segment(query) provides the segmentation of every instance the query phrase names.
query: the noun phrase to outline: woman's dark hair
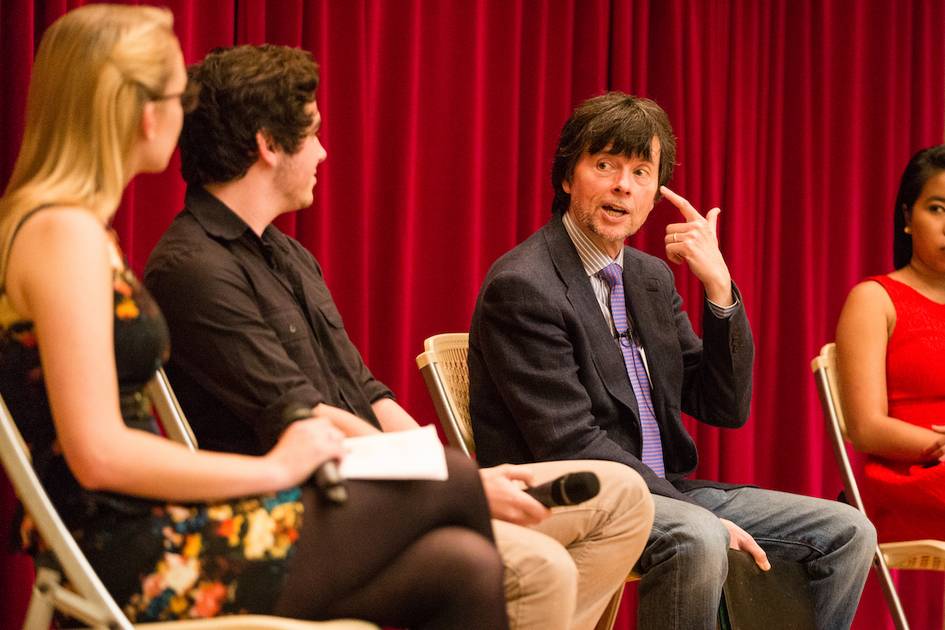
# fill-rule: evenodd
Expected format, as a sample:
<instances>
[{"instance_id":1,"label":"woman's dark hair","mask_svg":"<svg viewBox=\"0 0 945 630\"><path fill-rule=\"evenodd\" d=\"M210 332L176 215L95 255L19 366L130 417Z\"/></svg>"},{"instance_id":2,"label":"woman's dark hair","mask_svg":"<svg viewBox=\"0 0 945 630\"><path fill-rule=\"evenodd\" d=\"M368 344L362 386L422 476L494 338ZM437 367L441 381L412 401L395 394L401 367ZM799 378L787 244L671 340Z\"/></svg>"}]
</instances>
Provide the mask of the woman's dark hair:
<instances>
[{"instance_id":1,"label":"woman's dark hair","mask_svg":"<svg viewBox=\"0 0 945 630\"><path fill-rule=\"evenodd\" d=\"M256 134L260 131L279 149L289 154L296 153L313 121L305 106L314 101L319 79L318 66L309 52L294 48L270 45L246 46L214 50L204 60L188 68L189 79L199 90L199 104L185 118L179 144L181 150L182 176L190 184L198 185L228 182L242 177L258 157Z\"/></svg>"},{"instance_id":2,"label":"woman's dark hair","mask_svg":"<svg viewBox=\"0 0 945 630\"><path fill-rule=\"evenodd\" d=\"M571 180L576 163L585 151L592 154L605 150L614 155L638 156L649 160L652 137L658 138L660 146L659 173L659 186L669 182L675 165L676 149L675 138L666 113L654 101L614 91L587 100L577 107L562 129L552 167L551 176L554 193L552 212L560 215L569 209L570 195L564 191L562 183Z\"/></svg>"},{"instance_id":3,"label":"woman's dark hair","mask_svg":"<svg viewBox=\"0 0 945 630\"><path fill-rule=\"evenodd\" d=\"M909 264L912 256L912 237L904 231L910 220L913 208L928 180L945 170L945 145L938 145L918 151L909 161L902 175L895 205L893 242L894 266L896 270Z\"/></svg>"}]
</instances>

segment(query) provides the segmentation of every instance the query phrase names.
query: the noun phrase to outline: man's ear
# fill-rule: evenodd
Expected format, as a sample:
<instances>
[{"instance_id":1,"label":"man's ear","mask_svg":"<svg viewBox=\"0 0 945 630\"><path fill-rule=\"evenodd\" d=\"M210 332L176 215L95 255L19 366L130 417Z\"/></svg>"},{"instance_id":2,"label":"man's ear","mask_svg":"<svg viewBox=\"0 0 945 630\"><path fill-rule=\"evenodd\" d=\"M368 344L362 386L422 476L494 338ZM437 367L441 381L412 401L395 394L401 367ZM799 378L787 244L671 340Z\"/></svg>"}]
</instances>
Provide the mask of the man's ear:
<instances>
[{"instance_id":1,"label":"man's ear","mask_svg":"<svg viewBox=\"0 0 945 630\"><path fill-rule=\"evenodd\" d=\"M143 106L140 122L140 130L143 138L149 141L154 139L157 133L157 123L155 101L146 101Z\"/></svg>"},{"instance_id":2,"label":"man's ear","mask_svg":"<svg viewBox=\"0 0 945 630\"><path fill-rule=\"evenodd\" d=\"M278 152L271 137L268 136L264 130L259 130L256 134L257 147L260 159L270 167L275 166L278 161Z\"/></svg>"},{"instance_id":3,"label":"man's ear","mask_svg":"<svg viewBox=\"0 0 945 630\"><path fill-rule=\"evenodd\" d=\"M561 185L562 190L566 193L570 195L571 193L571 183L568 178L566 178L562 180Z\"/></svg>"}]
</instances>

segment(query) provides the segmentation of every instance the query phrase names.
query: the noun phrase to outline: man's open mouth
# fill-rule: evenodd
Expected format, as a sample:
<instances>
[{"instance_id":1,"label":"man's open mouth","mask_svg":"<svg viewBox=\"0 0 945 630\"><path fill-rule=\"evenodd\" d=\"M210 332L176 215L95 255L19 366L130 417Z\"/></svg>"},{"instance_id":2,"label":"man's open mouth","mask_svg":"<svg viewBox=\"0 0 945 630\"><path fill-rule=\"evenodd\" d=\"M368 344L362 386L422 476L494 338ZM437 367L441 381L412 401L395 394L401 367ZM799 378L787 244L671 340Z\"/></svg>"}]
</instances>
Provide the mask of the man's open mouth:
<instances>
[{"instance_id":1,"label":"man's open mouth","mask_svg":"<svg viewBox=\"0 0 945 630\"><path fill-rule=\"evenodd\" d=\"M629 210L621 206L610 204L606 204L601 206L604 211L610 216L615 217L620 217L625 215L629 213Z\"/></svg>"}]
</instances>

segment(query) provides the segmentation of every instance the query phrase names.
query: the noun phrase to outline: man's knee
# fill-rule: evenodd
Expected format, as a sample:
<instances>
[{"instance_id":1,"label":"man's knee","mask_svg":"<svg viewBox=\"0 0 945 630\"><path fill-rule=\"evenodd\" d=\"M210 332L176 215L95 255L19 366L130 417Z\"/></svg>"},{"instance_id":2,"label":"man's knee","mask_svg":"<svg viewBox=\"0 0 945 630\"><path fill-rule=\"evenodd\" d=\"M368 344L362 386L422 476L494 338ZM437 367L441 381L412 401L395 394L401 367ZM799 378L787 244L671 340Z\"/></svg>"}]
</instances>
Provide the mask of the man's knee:
<instances>
[{"instance_id":1,"label":"man's knee","mask_svg":"<svg viewBox=\"0 0 945 630\"><path fill-rule=\"evenodd\" d=\"M712 575L720 575L723 579L727 572L727 556L730 539L728 531L717 516L705 509L686 504L680 506L676 518L668 521L658 513L645 552L646 563L651 565L667 561L671 561L682 566L699 567L699 571Z\"/></svg>"},{"instance_id":2,"label":"man's knee","mask_svg":"<svg viewBox=\"0 0 945 630\"><path fill-rule=\"evenodd\" d=\"M838 532L839 544L850 548L852 553L856 553L872 561L872 556L877 544L877 535L874 525L862 512L851 506L841 503L834 503L832 507L834 512L833 519Z\"/></svg>"},{"instance_id":3,"label":"man's knee","mask_svg":"<svg viewBox=\"0 0 945 630\"><path fill-rule=\"evenodd\" d=\"M678 531L676 536L677 544L682 552L687 552L697 558L716 563L726 559L730 541L730 534L719 518L710 512L706 511L683 525Z\"/></svg>"},{"instance_id":4,"label":"man's knee","mask_svg":"<svg viewBox=\"0 0 945 630\"><path fill-rule=\"evenodd\" d=\"M645 516L647 522L652 523L654 510L652 497L642 477L634 470L628 466L616 462L604 461L595 462L594 471L600 479L601 497L605 504L615 510L626 510L635 511Z\"/></svg>"}]
</instances>

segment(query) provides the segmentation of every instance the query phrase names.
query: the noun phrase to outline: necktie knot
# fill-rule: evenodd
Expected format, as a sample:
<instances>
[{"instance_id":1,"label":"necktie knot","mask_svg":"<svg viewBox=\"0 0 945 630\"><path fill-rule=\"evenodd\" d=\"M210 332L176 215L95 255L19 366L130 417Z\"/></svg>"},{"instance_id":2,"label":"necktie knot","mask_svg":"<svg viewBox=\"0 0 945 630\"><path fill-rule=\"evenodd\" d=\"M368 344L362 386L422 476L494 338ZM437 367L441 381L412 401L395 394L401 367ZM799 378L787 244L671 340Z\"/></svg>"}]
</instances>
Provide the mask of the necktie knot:
<instances>
[{"instance_id":1,"label":"necktie knot","mask_svg":"<svg viewBox=\"0 0 945 630\"><path fill-rule=\"evenodd\" d=\"M613 290L617 285L622 286L622 267L615 262L608 265L598 272L598 276L607 283L610 289Z\"/></svg>"}]
</instances>

